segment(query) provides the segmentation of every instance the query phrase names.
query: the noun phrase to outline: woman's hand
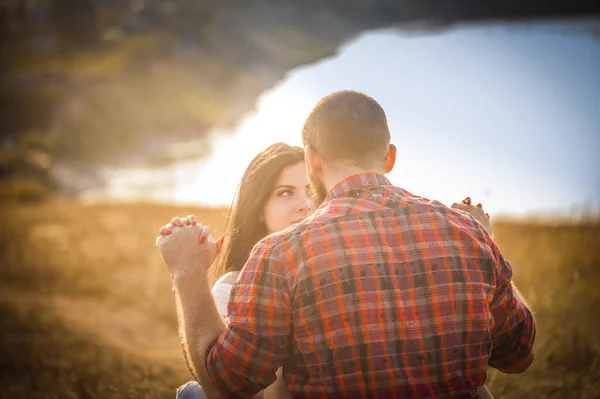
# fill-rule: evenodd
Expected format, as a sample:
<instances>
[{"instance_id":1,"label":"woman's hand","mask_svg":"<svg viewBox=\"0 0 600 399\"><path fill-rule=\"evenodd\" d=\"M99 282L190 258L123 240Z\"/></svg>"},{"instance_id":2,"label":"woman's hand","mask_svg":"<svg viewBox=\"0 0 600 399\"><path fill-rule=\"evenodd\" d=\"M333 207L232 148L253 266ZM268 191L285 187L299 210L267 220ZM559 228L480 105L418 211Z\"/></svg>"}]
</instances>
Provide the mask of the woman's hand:
<instances>
[{"instance_id":1,"label":"woman's hand","mask_svg":"<svg viewBox=\"0 0 600 399\"><path fill-rule=\"evenodd\" d=\"M164 262L172 277L175 281L183 275L187 275L199 273L205 273L213 262L221 248L223 240L222 238L217 241L211 236L211 228L198 223L195 216L191 215L186 218L175 217L167 224L159 229L161 235L157 238L156 243Z\"/></svg>"},{"instance_id":2,"label":"woman's hand","mask_svg":"<svg viewBox=\"0 0 600 399\"><path fill-rule=\"evenodd\" d=\"M475 206L472 205L472 201L470 197L466 197L460 204L454 203L451 207L455 209L459 209L468 213L474 217L484 228L492 236L492 226L490 222L490 215L484 211L481 203L479 203Z\"/></svg>"}]
</instances>

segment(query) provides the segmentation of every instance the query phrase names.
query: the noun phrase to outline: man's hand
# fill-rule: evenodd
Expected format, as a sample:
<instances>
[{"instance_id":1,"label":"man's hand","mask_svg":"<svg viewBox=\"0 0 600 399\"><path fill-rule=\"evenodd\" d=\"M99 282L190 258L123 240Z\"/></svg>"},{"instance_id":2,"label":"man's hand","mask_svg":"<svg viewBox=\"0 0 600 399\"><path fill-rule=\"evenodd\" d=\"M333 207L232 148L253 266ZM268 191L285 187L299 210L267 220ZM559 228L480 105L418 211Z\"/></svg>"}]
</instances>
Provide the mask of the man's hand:
<instances>
[{"instance_id":1,"label":"man's hand","mask_svg":"<svg viewBox=\"0 0 600 399\"><path fill-rule=\"evenodd\" d=\"M215 305L210 289L206 272L214 260L224 242L221 238L217 243L210 234L210 228L197 223L195 217L190 215L186 218L175 218L169 223L160 229L160 235L155 242L170 273L174 284L173 290L176 299L179 329L182 338L181 342L185 360L194 379L201 384L207 398L221 398L220 393L212 381L206 369L206 353L211 344L222 334L226 326Z\"/></svg>"},{"instance_id":2,"label":"man's hand","mask_svg":"<svg viewBox=\"0 0 600 399\"><path fill-rule=\"evenodd\" d=\"M466 197L461 204L456 203L452 204L451 208L459 209L468 213L474 217L484 228L492 236L492 226L490 222L490 215L484 211L481 203L479 203L475 206L471 205L471 197Z\"/></svg>"},{"instance_id":3,"label":"man's hand","mask_svg":"<svg viewBox=\"0 0 600 399\"><path fill-rule=\"evenodd\" d=\"M176 217L171 222L160 229L161 236L157 238L156 243L162 258L174 281L177 281L181 276L206 272L214 260L220 247L210 234L211 230L209 226L203 226L197 223L194 216L183 219Z\"/></svg>"}]
</instances>

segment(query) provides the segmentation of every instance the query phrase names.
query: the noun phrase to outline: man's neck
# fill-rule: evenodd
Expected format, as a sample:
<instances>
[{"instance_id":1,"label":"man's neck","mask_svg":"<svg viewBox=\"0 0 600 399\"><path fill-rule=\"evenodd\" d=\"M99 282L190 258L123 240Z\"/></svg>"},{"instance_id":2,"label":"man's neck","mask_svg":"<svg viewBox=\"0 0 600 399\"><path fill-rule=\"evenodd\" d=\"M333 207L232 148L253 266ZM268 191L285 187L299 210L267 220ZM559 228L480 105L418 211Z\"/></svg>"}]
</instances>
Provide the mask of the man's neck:
<instances>
[{"instance_id":1,"label":"man's neck","mask_svg":"<svg viewBox=\"0 0 600 399\"><path fill-rule=\"evenodd\" d=\"M327 190L330 191L335 185L351 176L358 174L370 173L374 173L385 174L383 170L376 169L374 168L370 169L366 169L356 166L347 166L345 167L341 167L329 170L323 177L323 182Z\"/></svg>"}]
</instances>

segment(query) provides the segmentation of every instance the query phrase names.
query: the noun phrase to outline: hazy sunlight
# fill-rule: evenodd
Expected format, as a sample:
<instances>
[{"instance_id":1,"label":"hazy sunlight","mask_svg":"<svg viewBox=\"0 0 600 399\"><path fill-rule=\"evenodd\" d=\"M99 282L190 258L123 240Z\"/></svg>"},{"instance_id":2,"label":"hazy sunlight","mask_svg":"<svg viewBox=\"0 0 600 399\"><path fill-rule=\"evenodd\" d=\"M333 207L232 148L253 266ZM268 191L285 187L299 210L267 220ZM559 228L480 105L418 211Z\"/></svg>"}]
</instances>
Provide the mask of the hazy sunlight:
<instances>
[{"instance_id":1,"label":"hazy sunlight","mask_svg":"<svg viewBox=\"0 0 600 399\"><path fill-rule=\"evenodd\" d=\"M109 198L140 198L209 205L229 205L245 168L258 152L276 141L301 145L301 127L310 110L322 96L341 89L355 89L373 96L386 109L393 142L399 149L396 169L389 175L391 182L416 194L450 204L468 195L481 202L490 213L567 213L574 206L586 204L596 207L600 184L600 164L594 148L600 147L599 114L594 112L594 82L598 83L597 71L600 67L600 48L598 41L568 25L537 24L525 27L465 27L438 34L413 37L403 36L392 30L372 32L361 36L340 50L338 56L293 71L277 86L260 97L255 112L242 121L235 132L213 132L212 153L206 158L193 162L181 163L166 170L142 171L112 171Z\"/></svg>"}]
</instances>

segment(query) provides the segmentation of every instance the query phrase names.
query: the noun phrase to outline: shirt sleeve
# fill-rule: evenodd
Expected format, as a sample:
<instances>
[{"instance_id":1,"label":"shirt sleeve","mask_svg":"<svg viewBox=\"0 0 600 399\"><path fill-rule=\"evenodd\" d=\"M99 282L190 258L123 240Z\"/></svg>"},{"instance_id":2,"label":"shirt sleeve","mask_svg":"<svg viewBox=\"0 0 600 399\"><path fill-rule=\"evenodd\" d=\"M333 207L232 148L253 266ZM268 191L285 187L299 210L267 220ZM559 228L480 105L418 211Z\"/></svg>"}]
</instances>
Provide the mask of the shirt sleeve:
<instances>
[{"instance_id":1,"label":"shirt sleeve","mask_svg":"<svg viewBox=\"0 0 600 399\"><path fill-rule=\"evenodd\" d=\"M206 356L206 368L213 382L224 398L248 398L270 385L276 380L276 372L282 363L287 352L288 339L291 329L290 297L286 280L283 276L282 269L283 262L267 243L261 241L254 248L237 281L233 286L228 306L229 323L227 328L213 344L208 348Z\"/></svg>"},{"instance_id":2,"label":"shirt sleeve","mask_svg":"<svg viewBox=\"0 0 600 399\"><path fill-rule=\"evenodd\" d=\"M516 292L516 288L512 285L512 266L501 254L497 246L490 238L490 244L494 257L496 269L496 290L491 305L491 311L494 322L492 333L493 345L491 355L488 361L489 366L496 368L502 368L515 366L527 357L532 349L535 338L536 330L535 322L532 313L522 301Z\"/></svg>"}]
</instances>

